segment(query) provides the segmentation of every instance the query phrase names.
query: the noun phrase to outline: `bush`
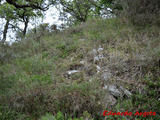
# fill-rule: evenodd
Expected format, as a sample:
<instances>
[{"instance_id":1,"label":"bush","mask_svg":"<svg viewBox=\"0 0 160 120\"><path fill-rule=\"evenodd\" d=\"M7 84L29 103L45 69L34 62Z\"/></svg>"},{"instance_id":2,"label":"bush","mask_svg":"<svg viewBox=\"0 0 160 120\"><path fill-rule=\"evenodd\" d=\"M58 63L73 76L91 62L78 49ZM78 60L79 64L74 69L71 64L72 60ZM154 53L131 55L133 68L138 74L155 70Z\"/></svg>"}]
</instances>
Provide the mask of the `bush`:
<instances>
[{"instance_id":1,"label":"bush","mask_svg":"<svg viewBox=\"0 0 160 120\"><path fill-rule=\"evenodd\" d=\"M103 94L102 90L99 89L99 84L95 83L90 83L86 82L86 83L77 84L69 85L61 85L58 87L41 87L39 86L33 89L20 92L11 96L8 102L9 102L10 106L11 109L18 112L19 113L21 113L33 116L37 118L43 115L47 112L52 113L54 114L59 112L60 110L63 114L67 114L68 116L75 117L80 117L86 111L92 115L95 116L104 109L102 104ZM98 102L102 103L100 104L96 103Z\"/></svg>"},{"instance_id":2,"label":"bush","mask_svg":"<svg viewBox=\"0 0 160 120\"><path fill-rule=\"evenodd\" d=\"M73 120L72 118L66 119L62 112L58 112L54 117L52 114L47 114L44 116L42 116L40 120ZM74 118L74 120L79 120L83 120L82 116L81 118Z\"/></svg>"},{"instance_id":3,"label":"bush","mask_svg":"<svg viewBox=\"0 0 160 120\"><path fill-rule=\"evenodd\" d=\"M123 3L124 10L128 19L134 24L140 25L155 24L160 24L160 4L159 0L124 0Z\"/></svg>"},{"instance_id":4,"label":"bush","mask_svg":"<svg viewBox=\"0 0 160 120\"><path fill-rule=\"evenodd\" d=\"M11 62L15 57L16 59L16 53L14 53L12 48L7 44L1 44L0 42L0 64Z\"/></svg>"}]
</instances>

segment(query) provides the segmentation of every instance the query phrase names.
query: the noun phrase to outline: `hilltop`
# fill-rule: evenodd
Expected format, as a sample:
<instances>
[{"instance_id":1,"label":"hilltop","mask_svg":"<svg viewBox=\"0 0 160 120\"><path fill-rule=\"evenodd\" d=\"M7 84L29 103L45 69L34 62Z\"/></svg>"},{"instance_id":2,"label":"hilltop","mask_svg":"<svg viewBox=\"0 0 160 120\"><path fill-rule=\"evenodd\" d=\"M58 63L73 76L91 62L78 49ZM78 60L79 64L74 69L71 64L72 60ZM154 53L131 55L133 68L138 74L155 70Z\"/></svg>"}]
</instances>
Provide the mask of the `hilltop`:
<instances>
[{"instance_id":1,"label":"hilltop","mask_svg":"<svg viewBox=\"0 0 160 120\"><path fill-rule=\"evenodd\" d=\"M65 29L67 30L53 32L43 31L36 34L31 34L22 41L14 43L10 46L1 47L1 50L5 51L5 54L1 57L0 72L0 119L5 120L38 120L48 120L52 119L61 120L72 118L77 119L87 120L96 119L94 120L104 119L101 113L105 110L116 112L122 112L129 111L133 113L137 111L144 112L156 111L156 116L110 116L111 119L120 119L124 118L129 120L134 119L159 119L160 99L160 60L160 28L156 26L138 27L118 18L106 19L95 19L91 18L85 23Z\"/></svg>"}]
</instances>

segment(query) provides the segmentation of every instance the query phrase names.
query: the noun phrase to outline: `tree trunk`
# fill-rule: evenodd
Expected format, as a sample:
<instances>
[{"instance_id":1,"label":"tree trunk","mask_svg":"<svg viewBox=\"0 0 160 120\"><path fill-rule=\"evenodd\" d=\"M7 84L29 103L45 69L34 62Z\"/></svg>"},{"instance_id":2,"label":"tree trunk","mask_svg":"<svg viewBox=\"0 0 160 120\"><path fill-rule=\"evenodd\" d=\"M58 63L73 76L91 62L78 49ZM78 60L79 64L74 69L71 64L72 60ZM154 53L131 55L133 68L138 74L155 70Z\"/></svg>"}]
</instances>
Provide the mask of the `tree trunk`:
<instances>
[{"instance_id":1,"label":"tree trunk","mask_svg":"<svg viewBox=\"0 0 160 120\"><path fill-rule=\"evenodd\" d=\"M25 26L23 30L23 37L25 37L27 30L29 21L30 20L26 19L25 24Z\"/></svg>"},{"instance_id":2,"label":"tree trunk","mask_svg":"<svg viewBox=\"0 0 160 120\"><path fill-rule=\"evenodd\" d=\"M6 22L5 26L4 27L3 36L2 43L4 43L6 41L8 29L10 20L8 19Z\"/></svg>"}]
</instances>

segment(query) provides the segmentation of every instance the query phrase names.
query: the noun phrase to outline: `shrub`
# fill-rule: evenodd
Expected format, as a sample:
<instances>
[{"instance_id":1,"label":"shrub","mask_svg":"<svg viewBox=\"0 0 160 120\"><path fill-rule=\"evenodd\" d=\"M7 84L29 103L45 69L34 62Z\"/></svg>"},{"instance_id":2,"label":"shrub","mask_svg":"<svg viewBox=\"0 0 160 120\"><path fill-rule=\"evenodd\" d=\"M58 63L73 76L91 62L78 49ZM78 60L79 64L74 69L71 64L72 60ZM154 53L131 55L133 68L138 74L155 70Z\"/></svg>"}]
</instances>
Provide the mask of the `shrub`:
<instances>
[{"instance_id":1,"label":"shrub","mask_svg":"<svg viewBox=\"0 0 160 120\"><path fill-rule=\"evenodd\" d=\"M55 120L55 118L52 114L48 114L47 112L47 114L41 117L40 120Z\"/></svg>"},{"instance_id":2,"label":"shrub","mask_svg":"<svg viewBox=\"0 0 160 120\"><path fill-rule=\"evenodd\" d=\"M14 53L12 48L7 44L1 44L0 42L0 64L11 62L13 59L17 57L16 54L17 53Z\"/></svg>"},{"instance_id":3,"label":"shrub","mask_svg":"<svg viewBox=\"0 0 160 120\"><path fill-rule=\"evenodd\" d=\"M102 104L103 94L102 90L99 88L99 84L95 83L96 82L91 83L85 82L86 83L67 85L61 85L58 87L41 87L39 86L30 90L20 91L12 96L9 100L10 108L15 111L19 113L21 113L33 116L33 117L37 118L42 115L43 115L47 112L52 113L54 114L59 112L60 111L64 114L68 115L68 117L80 117L86 111L92 115L95 116L104 109Z\"/></svg>"},{"instance_id":4,"label":"shrub","mask_svg":"<svg viewBox=\"0 0 160 120\"><path fill-rule=\"evenodd\" d=\"M62 112L58 112L54 117L52 114L48 114L48 113L44 116L41 117L40 120L73 120L72 118L66 119ZM81 118L74 118L74 120L79 120L83 120L82 116Z\"/></svg>"}]
</instances>

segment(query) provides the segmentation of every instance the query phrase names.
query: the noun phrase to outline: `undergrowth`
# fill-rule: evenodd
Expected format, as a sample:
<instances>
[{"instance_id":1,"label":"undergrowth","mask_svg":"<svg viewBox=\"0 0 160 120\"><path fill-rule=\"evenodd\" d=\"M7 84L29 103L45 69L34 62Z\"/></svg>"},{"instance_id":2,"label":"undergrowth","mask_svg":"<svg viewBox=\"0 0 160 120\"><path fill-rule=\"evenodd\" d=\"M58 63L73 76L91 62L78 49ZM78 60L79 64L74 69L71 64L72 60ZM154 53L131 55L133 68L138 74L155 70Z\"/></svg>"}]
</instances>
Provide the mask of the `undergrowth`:
<instances>
[{"instance_id":1,"label":"undergrowth","mask_svg":"<svg viewBox=\"0 0 160 120\"><path fill-rule=\"evenodd\" d=\"M111 110L115 112L121 111L119 112L129 111L133 113L137 111L144 112L154 111L158 115L154 116L141 117L134 116L128 117L122 116L106 116L110 119L159 119L160 99L160 70L159 66L160 48L160 42L159 29L157 26L143 27L134 26L118 18L104 20L100 19L91 19L80 25L69 28L63 31L48 33L40 38L38 39L29 37L19 42L14 43L10 46L6 45L0 48L4 51L4 58L0 58L0 108L0 119L3 120L50 120L72 120L70 119L79 120L96 120L105 119L101 113L105 110ZM106 102L104 98L108 94L102 89L103 83L99 75L96 70L96 64L110 68L113 74L112 81L126 86L133 94L131 98L120 98L114 106L106 107ZM90 52L94 49L100 48L98 47L104 47L104 60L94 64L93 56ZM66 73L69 70L74 70L74 69L82 71L71 76ZM85 61L86 63L82 65L79 61ZM33 36L30 32L27 36Z\"/></svg>"}]
</instances>

